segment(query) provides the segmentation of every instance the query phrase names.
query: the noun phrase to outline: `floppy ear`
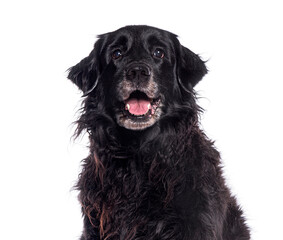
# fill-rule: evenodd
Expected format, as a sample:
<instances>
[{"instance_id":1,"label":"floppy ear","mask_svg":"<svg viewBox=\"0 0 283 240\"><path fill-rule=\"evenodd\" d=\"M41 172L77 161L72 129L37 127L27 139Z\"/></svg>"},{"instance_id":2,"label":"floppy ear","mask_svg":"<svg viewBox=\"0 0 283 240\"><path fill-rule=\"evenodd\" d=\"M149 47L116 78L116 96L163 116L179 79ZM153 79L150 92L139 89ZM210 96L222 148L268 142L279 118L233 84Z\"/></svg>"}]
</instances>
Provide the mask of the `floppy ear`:
<instances>
[{"instance_id":1,"label":"floppy ear","mask_svg":"<svg viewBox=\"0 0 283 240\"><path fill-rule=\"evenodd\" d=\"M181 54L181 60L178 64L178 80L180 84L184 90L188 90L193 88L202 78L207 72L207 69L205 65L205 62L200 59L200 57L185 47L181 45L181 51L180 56Z\"/></svg>"},{"instance_id":2,"label":"floppy ear","mask_svg":"<svg viewBox=\"0 0 283 240\"><path fill-rule=\"evenodd\" d=\"M81 60L79 63L72 67L68 69L69 73L67 78L69 79L79 87L83 92L83 97L88 95L88 94L94 90L97 85L99 76L98 75L98 55L99 43L99 39L95 44L93 49L89 56Z\"/></svg>"}]
</instances>

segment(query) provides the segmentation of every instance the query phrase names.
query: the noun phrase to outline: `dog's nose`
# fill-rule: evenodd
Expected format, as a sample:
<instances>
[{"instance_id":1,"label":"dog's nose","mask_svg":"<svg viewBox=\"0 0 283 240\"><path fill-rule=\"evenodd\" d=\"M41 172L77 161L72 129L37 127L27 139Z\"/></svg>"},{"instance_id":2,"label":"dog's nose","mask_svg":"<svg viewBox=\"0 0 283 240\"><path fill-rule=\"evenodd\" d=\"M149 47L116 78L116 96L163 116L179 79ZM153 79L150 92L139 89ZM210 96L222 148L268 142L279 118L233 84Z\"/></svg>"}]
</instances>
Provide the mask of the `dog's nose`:
<instances>
[{"instance_id":1,"label":"dog's nose","mask_svg":"<svg viewBox=\"0 0 283 240\"><path fill-rule=\"evenodd\" d=\"M148 79L151 74L151 70L150 69L147 65L143 64L134 64L129 67L126 73L126 75L129 80L133 80L135 79L140 80L144 80Z\"/></svg>"}]
</instances>

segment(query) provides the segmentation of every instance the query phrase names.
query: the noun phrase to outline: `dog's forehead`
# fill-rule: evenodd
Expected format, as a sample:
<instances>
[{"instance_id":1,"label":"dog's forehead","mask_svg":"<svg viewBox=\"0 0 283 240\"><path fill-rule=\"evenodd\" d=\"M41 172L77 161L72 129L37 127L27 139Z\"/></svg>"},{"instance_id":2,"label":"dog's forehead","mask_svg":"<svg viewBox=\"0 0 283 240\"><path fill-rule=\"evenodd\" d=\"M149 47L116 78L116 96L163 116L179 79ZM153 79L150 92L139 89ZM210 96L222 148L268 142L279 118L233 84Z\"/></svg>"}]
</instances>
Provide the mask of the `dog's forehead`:
<instances>
[{"instance_id":1,"label":"dog's forehead","mask_svg":"<svg viewBox=\"0 0 283 240\"><path fill-rule=\"evenodd\" d=\"M153 45L160 45L158 46L166 45L170 44L172 38L176 38L176 35L173 34L167 31L159 29L153 27L143 26L127 26L125 27L117 30L113 32L107 34L108 42L109 45L119 46L120 45L130 45L135 44L135 46L140 45L148 44Z\"/></svg>"}]
</instances>

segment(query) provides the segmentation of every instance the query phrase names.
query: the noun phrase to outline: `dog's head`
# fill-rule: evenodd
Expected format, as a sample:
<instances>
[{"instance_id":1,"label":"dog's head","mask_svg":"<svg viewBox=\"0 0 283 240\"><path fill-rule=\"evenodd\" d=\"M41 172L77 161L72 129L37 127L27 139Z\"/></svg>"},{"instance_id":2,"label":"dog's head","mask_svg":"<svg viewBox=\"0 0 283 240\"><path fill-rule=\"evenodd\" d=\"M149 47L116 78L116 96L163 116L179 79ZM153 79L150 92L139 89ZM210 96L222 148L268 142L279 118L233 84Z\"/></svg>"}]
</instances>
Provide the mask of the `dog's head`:
<instances>
[{"instance_id":1,"label":"dog's head","mask_svg":"<svg viewBox=\"0 0 283 240\"><path fill-rule=\"evenodd\" d=\"M146 26L128 26L110 33L100 35L90 55L74 66L70 69L68 77L83 91L85 97L93 97L104 106L101 110L109 116L120 126L132 130L142 130L152 126L167 114L169 108L173 106L175 102L182 101L186 95L191 94L193 88L207 72L204 62L198 56L188 49L182 46L175 35L169 32L155 28Z\"/></svg>"}]
</instances>

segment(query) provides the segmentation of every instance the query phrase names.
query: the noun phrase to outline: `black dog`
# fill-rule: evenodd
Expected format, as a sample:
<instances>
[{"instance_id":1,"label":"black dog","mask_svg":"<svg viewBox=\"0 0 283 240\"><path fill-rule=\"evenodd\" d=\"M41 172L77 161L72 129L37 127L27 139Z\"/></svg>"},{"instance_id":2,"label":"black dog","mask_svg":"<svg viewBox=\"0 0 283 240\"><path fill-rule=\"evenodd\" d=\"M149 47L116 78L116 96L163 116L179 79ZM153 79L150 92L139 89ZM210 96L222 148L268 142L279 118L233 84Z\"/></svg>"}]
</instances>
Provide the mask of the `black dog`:
<instances>
[{"instance_id":1,"label":"black dog","mask_svg":"<svg viewBox=\"0 0 283 240\"><path fill-rule=\"evenodd\" d=\"M199 114L202 110L197 105L193 88L207 72L204 62L198 56L180 44L176 36L170 32L147 26L129 26L107 34L100 35L90 55L70 69L68 77L83 91L85 97L81 115L78 121L77 136L83 131L89 132L90 146L90 155L85 159L77 186L84 216L84 229L81 240L105 239L110 240L225 240L246 240L251 238L241 211L225 184L221 171L219 154L211 142L199 128Z\"/></svg>"}]
</instances>

